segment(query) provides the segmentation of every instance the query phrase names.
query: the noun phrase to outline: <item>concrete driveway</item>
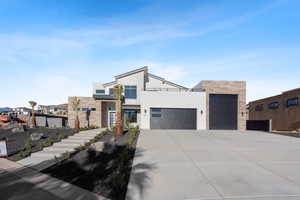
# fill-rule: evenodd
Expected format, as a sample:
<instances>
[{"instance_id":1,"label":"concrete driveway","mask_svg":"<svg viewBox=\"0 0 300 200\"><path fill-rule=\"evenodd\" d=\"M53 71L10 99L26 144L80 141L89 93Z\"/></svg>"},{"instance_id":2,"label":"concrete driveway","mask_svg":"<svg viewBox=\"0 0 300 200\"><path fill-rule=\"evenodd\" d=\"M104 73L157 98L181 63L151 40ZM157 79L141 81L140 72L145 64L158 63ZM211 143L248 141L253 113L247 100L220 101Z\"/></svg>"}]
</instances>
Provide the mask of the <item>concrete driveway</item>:
<instances>
[{"instance_id":1,"label":"concrete driveway","mask_svg":"<svg viewBox=\"0 0 300 200\"><path fill-rule=\"evenodd\" d=\"M149 131L142 131L138 143L129 185L128 186L127 199L162 200L205 200L203 199L212 200L222 199L235 200L300 200L300 138L289 137L261 132L215 131L196 131L153 130Z\"/></svg>"}]
</instances>

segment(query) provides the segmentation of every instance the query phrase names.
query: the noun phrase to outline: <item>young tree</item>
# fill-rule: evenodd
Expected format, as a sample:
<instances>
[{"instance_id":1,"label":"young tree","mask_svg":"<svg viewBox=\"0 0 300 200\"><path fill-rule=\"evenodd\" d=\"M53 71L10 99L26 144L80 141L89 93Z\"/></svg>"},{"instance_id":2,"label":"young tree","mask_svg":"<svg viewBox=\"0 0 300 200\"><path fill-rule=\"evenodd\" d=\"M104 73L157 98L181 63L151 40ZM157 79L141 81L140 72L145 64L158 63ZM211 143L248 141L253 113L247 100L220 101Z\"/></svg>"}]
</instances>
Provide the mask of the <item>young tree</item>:
<instances>
[{"instance_id":1,"label":"young tree","mask_svg":"<svg viewBox=\"0 0 300 200\"><path fill-rule=\"evenodd\" d=\"M120 84L119 84L114 87L114 88L117 100L116 103L116 130L115 135L117 136L121 136L123 134L122 119L122 106L123 94L122 96L123 90L123 86Z\"/></svg>"},{"instance_id":2,"label":"young tree","mask_svg":"<svg viewBox=\"0 0 300 200\"><path fill-rule=\"evenodd\" d=\"M78 129L80 128L80 124L78 112L78 108L80 103L80 99L76 97L75 97L72 102L72 107L74 112L75 110L76 114L75 123L75 128Z\"/></svg>"},{"instance_id":3,"label":"young tree","mask_svg":"<svg viewBox=\"0 0 300 200\"><path fill-rule=\"evenodd\" d=\"M35 111L35 109L34 109L37 104L38 103L34 101L30 101L27 103L29 103L32 109L32 114L31 112L32 117L31 118L32 122L32 126L35 127L36 127Z\"/></svg>"}]
</instances>

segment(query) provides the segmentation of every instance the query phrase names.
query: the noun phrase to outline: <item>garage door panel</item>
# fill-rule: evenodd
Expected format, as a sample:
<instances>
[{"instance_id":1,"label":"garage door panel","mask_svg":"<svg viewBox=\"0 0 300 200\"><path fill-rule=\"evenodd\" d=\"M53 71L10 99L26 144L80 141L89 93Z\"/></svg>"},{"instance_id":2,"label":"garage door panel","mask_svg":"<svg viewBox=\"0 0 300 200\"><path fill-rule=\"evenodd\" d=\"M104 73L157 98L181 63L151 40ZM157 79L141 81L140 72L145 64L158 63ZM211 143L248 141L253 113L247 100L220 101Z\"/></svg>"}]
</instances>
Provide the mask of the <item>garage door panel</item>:
<instances>
[{"instance_id":1,"label":"garage door panel","mask_svg":"<svg viewBox=\"0 0 300 200\"><path fill-rule=\"evenodd\" d=\"M196 129L197 125L196 123L197 121L197 114L196 109L176 108L160 108L162 112L158 112L156 108L151 108L150 128L153 129Z\"/></svg>"},{"instance_id":2,"label":"garage door panel","mask_svg":"<svg viewBox=\"0 0 300 200\"><path fill-rule=\"evenodd\" d=\"M210 94L209 97L209 125L210 129L219 129L236 130L237 128L237 109L238 97L237 95L223 94Z\"/></svg>"}]
</instances>

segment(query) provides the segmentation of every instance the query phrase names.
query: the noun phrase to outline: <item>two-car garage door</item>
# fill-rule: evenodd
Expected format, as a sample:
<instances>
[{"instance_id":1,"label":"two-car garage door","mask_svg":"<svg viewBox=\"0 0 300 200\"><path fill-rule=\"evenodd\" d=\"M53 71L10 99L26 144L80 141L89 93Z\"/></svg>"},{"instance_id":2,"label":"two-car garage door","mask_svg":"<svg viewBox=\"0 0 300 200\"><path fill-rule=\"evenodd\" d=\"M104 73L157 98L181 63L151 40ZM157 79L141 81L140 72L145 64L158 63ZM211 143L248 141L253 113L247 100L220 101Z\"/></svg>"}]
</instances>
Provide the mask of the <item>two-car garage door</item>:
<instances>
[{"instance_id":1,"label":"two-car garage door","mask_svg":"<svg viewBox=\"0 0 300 200\"><path fill-rule=\"evenodd\" d=\"M150 111L151 111L150 116L150 128L153 129L197 129L197 109L183 108L151 108Z\"/></svg>"}]
</instances>

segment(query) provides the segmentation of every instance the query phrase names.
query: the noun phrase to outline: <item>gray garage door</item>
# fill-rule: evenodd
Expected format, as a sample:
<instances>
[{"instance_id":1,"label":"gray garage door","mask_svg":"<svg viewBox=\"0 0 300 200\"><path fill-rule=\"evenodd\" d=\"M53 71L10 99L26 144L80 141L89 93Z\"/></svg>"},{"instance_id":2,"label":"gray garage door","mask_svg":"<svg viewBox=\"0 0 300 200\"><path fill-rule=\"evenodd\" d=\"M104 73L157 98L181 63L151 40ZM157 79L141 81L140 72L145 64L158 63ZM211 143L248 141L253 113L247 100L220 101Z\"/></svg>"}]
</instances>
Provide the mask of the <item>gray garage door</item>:
<instances>
[{"instance_id":1,"label":"gray garage door","mask_svg":"<svg viewBox=\"0 0 300 200\"><path fill-rule=\"evenodd\" d=\"M196 125L197 119L197 111L196 109L176 108L151 108L151 111L150 116L151 114L150 123L150 128L153 129L196 129L197 127L197 123Z\"/></svg>"},{"instance_id":2,"label":"gray garage door","mask_svg":"<svg viewBox=\"0 0 300 200\"><path fill-rule=\"evenodd\" d=\"M237 95L221 94L210 94L209 97L209 128L212 129L237 130L237 109L238 97Z\"/></svg>"}]
</instances>

